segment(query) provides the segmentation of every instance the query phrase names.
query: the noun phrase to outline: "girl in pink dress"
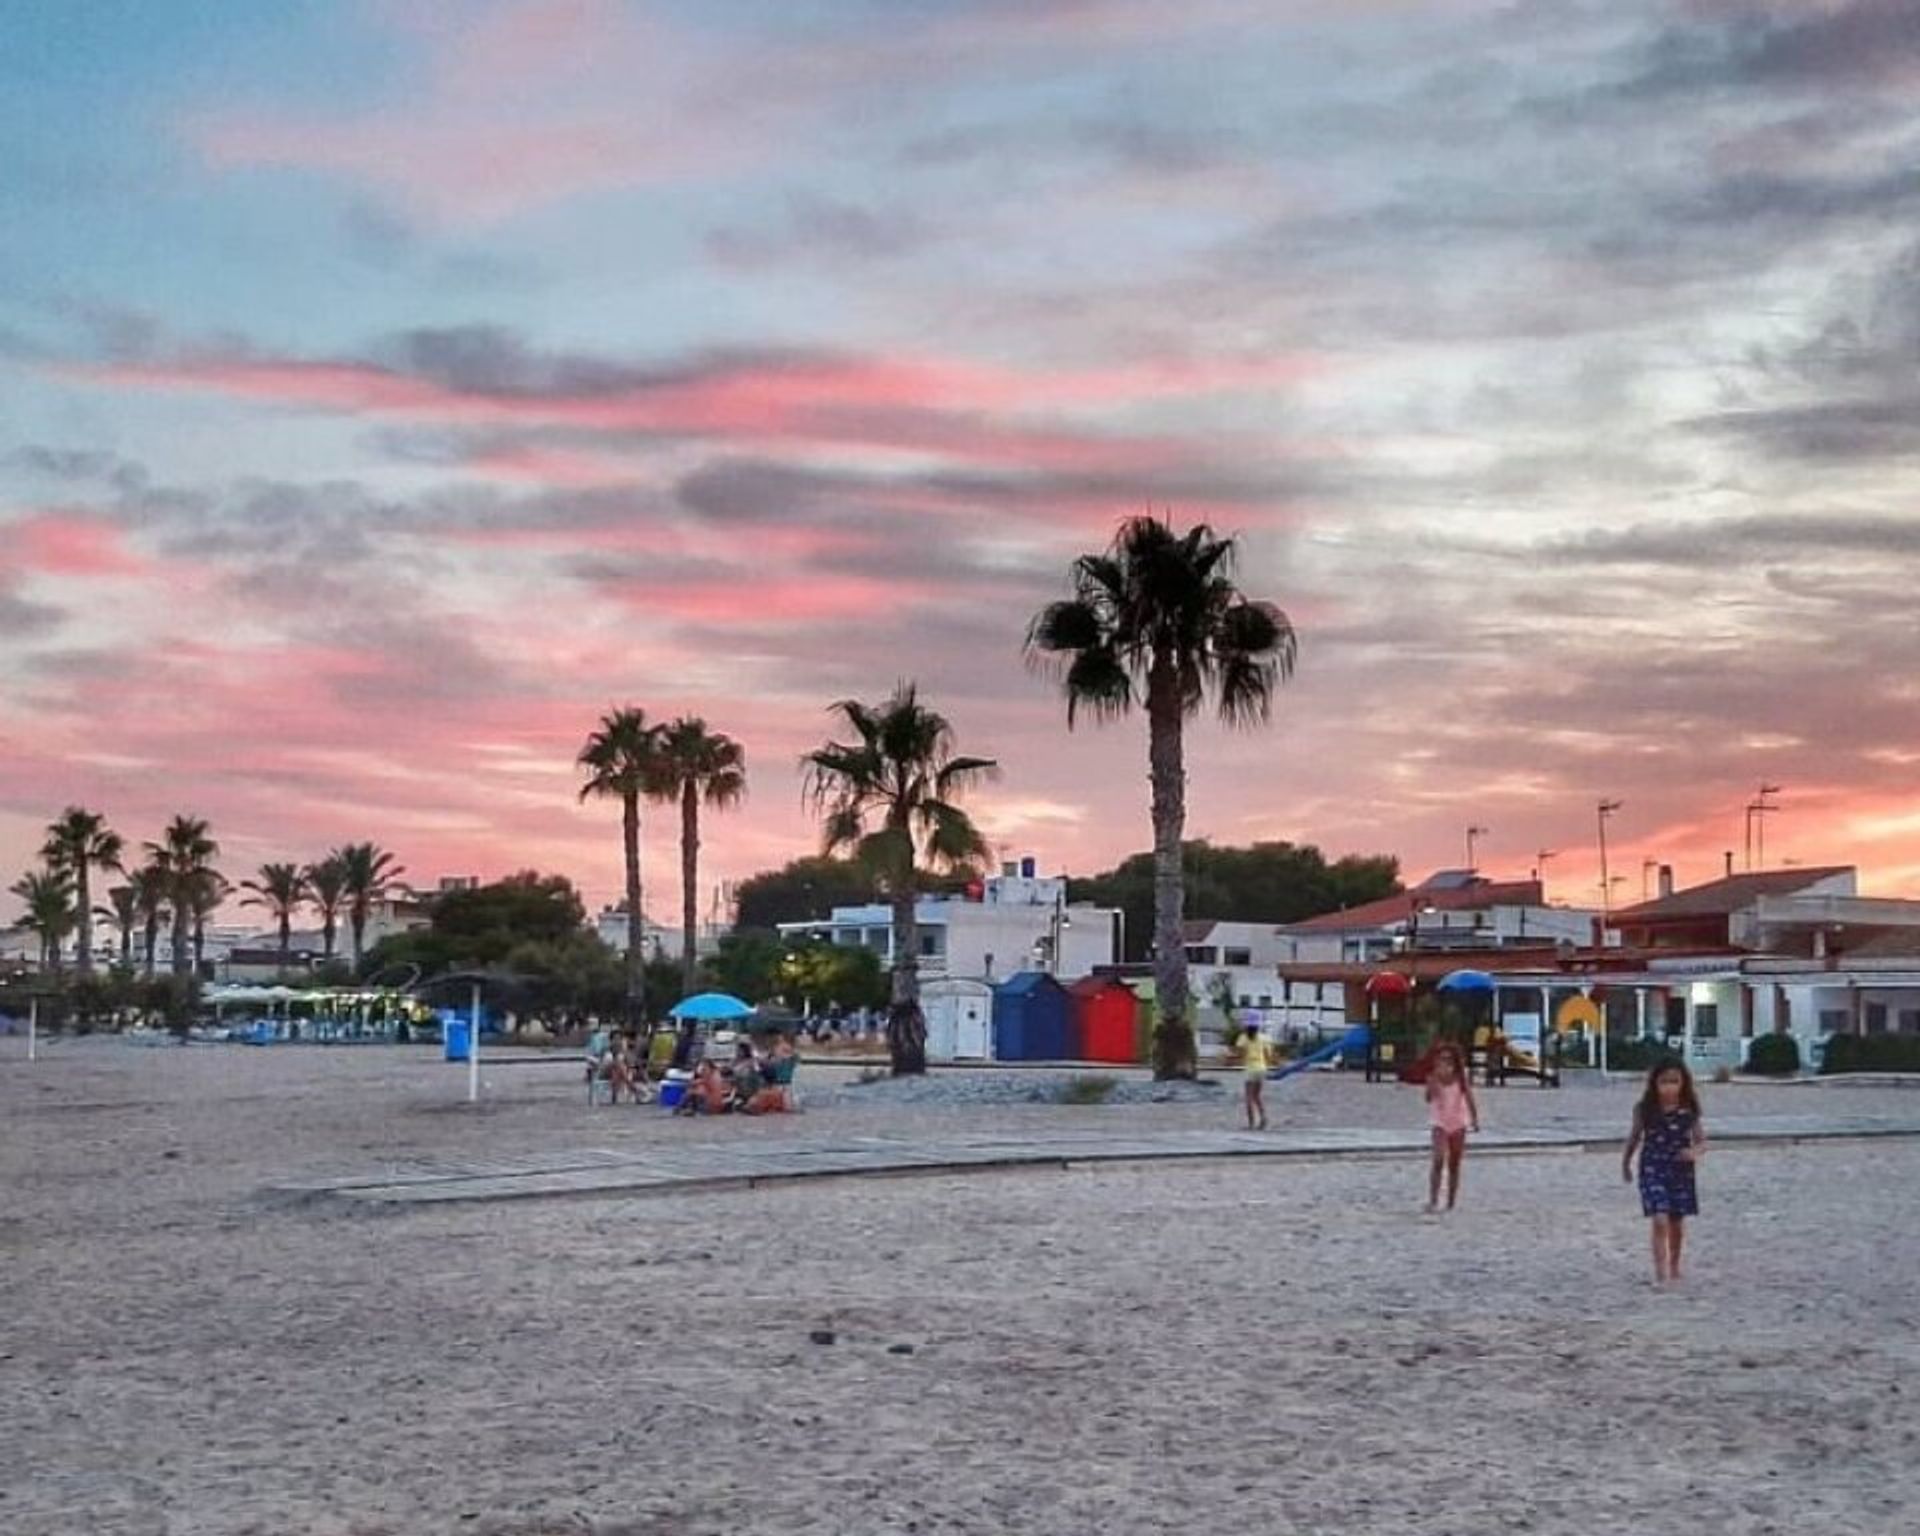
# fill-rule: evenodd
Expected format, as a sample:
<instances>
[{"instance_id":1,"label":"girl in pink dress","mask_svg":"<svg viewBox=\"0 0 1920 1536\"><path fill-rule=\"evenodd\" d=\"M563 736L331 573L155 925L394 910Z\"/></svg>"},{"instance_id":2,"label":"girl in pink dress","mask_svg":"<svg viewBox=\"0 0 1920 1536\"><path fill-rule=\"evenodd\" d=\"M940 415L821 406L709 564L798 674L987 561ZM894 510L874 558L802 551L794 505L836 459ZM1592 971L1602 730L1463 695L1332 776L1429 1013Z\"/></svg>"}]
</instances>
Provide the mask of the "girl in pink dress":
<instances>
[{"instance_id":1,"label":"girl in pink dress","mask_svg":"<svg viewBox=\"0 0 1920 1536\"><path fill-rule=\"evenodd\" d=\"M1465 1062L1458 1045L1447 1041L1436 1047L1424 1089L1430 1117L1432 1148L1431 1152L1428 1212L1438 1211L1443 1171L1447 1186L1446 1208L1450 1210L1456 1205L1467 1134L1479 1131L1477 1107L1468 1080Z\"/></svg>"}]
</instances>

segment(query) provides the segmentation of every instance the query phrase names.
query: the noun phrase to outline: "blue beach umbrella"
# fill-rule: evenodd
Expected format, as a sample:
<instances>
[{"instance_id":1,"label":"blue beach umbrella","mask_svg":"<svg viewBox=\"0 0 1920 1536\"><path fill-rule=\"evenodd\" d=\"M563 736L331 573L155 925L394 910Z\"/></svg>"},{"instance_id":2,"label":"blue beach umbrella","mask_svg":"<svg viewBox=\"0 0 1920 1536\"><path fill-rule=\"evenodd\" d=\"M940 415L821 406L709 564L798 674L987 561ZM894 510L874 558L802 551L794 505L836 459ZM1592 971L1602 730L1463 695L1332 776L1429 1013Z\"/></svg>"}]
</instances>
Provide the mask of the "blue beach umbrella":
<instances>
[{"instance_id":1,"label":"blue beach umbrella","mask_svg":"<svg viewBox=\"0 0 1920 1536\"><path fill-rule=\"evenodd\" d=\"M1462 969L1449 973L1437 983L1437 990L1444 992L1471 993L1492 993L1496 985L1492 977L1483 971Z\"/></svg>"},{"instance_id":2,"label":"blue beach umbrella","mask_svg":"<svg viewBox=\"0 0 1920 1536\"><path fill-rule=\"evenodd\" d=\"M698 1021L734 1020L749 1017L755 1012L752 1005L730 994L709 992L694 995L682 1000L669 1011L669 1016L676 1019Z\"/></svg>"}]
</instances>

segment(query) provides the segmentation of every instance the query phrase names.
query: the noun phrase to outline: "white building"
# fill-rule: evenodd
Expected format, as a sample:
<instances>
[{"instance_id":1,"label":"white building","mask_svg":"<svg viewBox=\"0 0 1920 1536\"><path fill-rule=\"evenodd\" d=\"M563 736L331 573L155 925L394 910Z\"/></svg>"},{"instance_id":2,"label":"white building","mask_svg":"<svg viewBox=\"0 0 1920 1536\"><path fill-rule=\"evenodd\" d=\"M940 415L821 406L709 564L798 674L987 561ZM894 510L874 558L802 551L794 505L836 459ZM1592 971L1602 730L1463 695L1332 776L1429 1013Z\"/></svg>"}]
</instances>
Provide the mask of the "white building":
<instances>
[{"instance_id":1,"label":"white building","mask_svg":"<svg viewBox=\"0 0 1920 1536\"><path fill-rule=\"evenodd\" d=\"M1278 965L1289 956L1290 943L1275 924L1224 920L1190 920L1184 925L1190 994L1202 1008L1215 1006L1225 984L1238 1008L1266 1009L1273 1007L1279 990Z\"/></svg>"},{"instance_id":2,"label":"white building","mask_svg":"<svg viewBox=\"0 0 1920 1536\"><path fill-rule=\"evenodd\" d=\"M1003 873L984 882L978 900L964 897L922 897L917 904L920 975L928 980L945 977L997 982L1021 971L1044 970L1068 981L1091 973L1096 966L1112 965L1119 951L1122 918L1117 909L1067 902L1064 878ZM783 937L803 938L817 935L837 945L872 949L885 969L893 965L891 909L885 902L834 908L826 919L779 925Z\"/></svg>"},{"instance_id":3,"label":"white building","mask_svg":"<svg viewBox=\"0 0 1920 1536\"><path fill-rule=\"evenodd\" d=\"M683 930L680 924L662 924L649 916L643 919L643 943L648 960L680 961L684 951ZM624 902L604 907L595 918L595 930L601 940L617 953L625 956L628 944L627 915ZM704 958L717 952L720 938L732 930L724 925L703 922L696 927L695 950L697 957Z\"/></svg>"},{"instance_id":4,"label":"white building","mask_svg":"<svg viewBox=\"0 0 1920 1536\"><path fill-rule=\"evenodd\" d=\"M1382 960L1409 948L1479 950L1566 944L1584 946L1594 943L1600 914L1592 910L1547 905L1540 881L1492 881L1468 870L1440 871L1412 890L1280 928L1286 952L1279 957L1282 962L1363 963Z\"/></svg>"}]
</instances>

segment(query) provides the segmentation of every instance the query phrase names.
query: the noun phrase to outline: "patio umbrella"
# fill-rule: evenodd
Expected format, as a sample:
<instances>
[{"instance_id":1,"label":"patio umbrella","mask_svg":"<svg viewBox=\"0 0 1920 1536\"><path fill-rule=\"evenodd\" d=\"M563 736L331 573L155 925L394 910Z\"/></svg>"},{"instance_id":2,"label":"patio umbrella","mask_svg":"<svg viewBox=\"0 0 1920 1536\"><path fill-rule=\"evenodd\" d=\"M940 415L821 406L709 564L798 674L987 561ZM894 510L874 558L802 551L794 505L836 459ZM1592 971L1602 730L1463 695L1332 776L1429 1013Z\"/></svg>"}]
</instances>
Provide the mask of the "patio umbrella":
<instances>
[{"instance_id":1,"label":"patio umbrella","mask_svg":"<svg viewBox=\"0 0 1920 1536\"><path fill-rule=\"evenodd\" d=\"M1496 985L1492 977L1483 971L1464 969L1450 972L1438 982L1437 987L1441 992L1476 992L1489 993L1494 991Z\"/></svg>"},{"instance_id":2,"label":"patio umbrella","mask_svg":"<svg viewBox=\"0 0 1920 1536\"><path fill-rule=\"evenodd\" d=\"M1413 983L1404 973L1390 971L1381 971L1369 978L1364 987L1369 997L1404 997L1411 992Z\"/></svg>"},{"instance_id":3,"label":"patio umbrella","mask_svg":"<svg viewBox=\"0 0 1920 1536\"><path fill-rule=\"evenodd\" d=\"M669 1011L669 1016L676 1019L694 1021L732 1020L750 1017L755 1011L752 1005L729 994L708 992L694 995L682 1000Z\"/></svg>"}]
</instances>

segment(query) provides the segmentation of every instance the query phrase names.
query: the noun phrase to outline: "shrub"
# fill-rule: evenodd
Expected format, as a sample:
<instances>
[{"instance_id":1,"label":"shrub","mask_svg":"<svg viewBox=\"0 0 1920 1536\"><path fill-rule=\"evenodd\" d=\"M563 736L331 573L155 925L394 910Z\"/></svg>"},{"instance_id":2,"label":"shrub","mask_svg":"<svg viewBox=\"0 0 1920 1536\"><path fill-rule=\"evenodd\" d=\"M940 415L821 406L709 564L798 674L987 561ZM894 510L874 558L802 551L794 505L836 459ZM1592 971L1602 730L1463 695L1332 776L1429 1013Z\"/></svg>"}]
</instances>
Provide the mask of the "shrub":
<instances>
[{"instance_id":1,"label":"shrub","mask_svg":"<svg viewBox=\"0 0 1920 1536\"><path fill-rule=\"evenodd\" d=\"M1095 1105L1107 1103L1117 1086L1117 1078L1103 1075L1078 1075L1068 1079L1060 1088L1056 1096L1057 1102L1068 1105Z\"/></svg>"},{"instance_id":2,"label":"shrub","mask_svg":"<svg viewBox=\"0 0 1920 1536\"><path fill-rule=\"evenodd\" d=\"M1801 1066L1801 1056L1797 1040L1790 1034L1775 1033L1756 1037L1749 1048L1746 1069L1755 1074L1770 1076L1789 1076L1799 1073Z\"/></svg>"},{"instance_id":3,"label":"shrub","mask_svg":"<svg viewBox=\"0 0 1920 1536\"><path fill-rule=\"evenodd\" d=\"M1827 1041L1821 1064L1822 1076L1855 1072L1920 1072L1920 1036L1905 1035L1858 1036L1854 1035L1834 1035Z\"/></svg>"},{"instance_id":4,"label":"shrub","mask_svg":"<svg viewBox=\"0 0 1920 1536\"><path fill-rule=\"evenodd\" d=\"M1625 1072L1645 1071L1672 1054L1662 1040L1656 1037L1647 1036L1608 1041L1607 1064L1610 1070Z\"/></svg>"}]
</instances>

